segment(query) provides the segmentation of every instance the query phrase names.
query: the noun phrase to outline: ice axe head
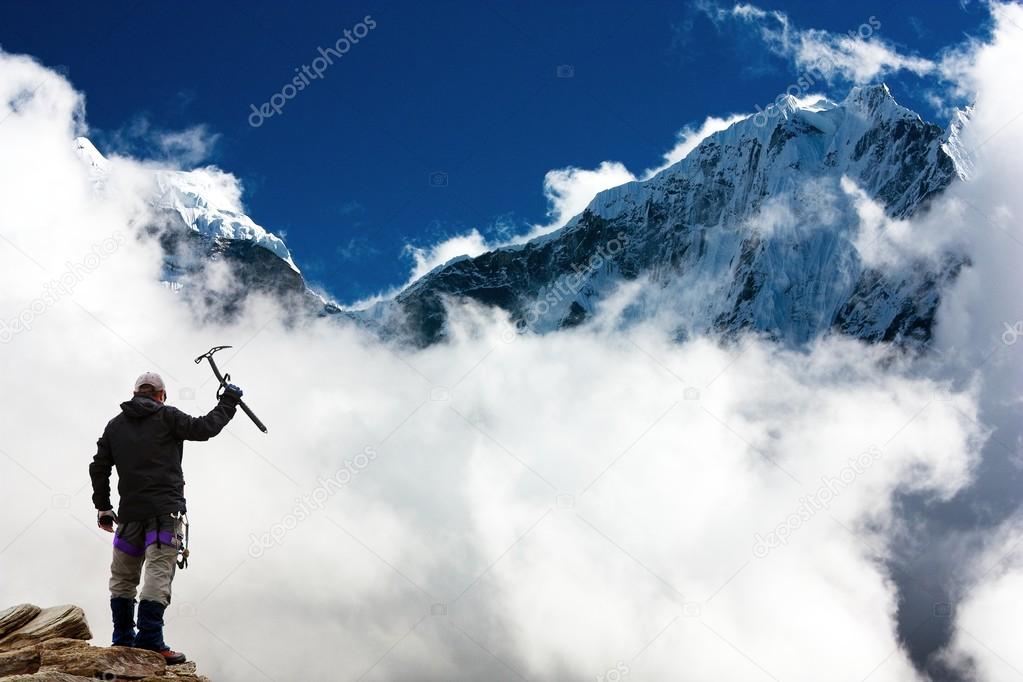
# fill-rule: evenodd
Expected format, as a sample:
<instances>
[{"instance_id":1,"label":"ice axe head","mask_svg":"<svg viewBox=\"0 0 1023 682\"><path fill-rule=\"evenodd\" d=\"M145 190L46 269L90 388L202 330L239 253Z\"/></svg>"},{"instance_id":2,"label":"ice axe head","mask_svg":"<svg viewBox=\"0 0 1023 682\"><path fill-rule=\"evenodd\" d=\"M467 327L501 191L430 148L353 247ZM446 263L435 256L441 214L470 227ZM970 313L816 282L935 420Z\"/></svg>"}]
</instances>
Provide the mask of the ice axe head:
<instances>
[{"instance_id":1,"label":"ice axe head","mask_svg":"<svg viewBox=\"0 0 1023 682\"><path fill-rule=\"evenodd\" d=\"M205 353L197 357L194 361L196 364L200 364L203 360L208 358L211 359L214 354L218 351L229 348L233 346L225 345L223 346L215 346Z\"/></svg>"},{"instance_id":2,"label":"ice axe head","mask_svg":"<svg viewBox=\"0 0 1023 682\"><path fill-rule=\"evenodd\" d=\"M208 360L215 377L220 383L222 389L228 385L230 380L230 374L222 374L216 364L213 355L221 350L232 347L233 346L215 346L205 353L197 357L194 362L197 364L201 363L204 359ZM242 400L238 399L237 404L240 409L245 413L262 432L267 433L267 428L252 411ZM218 392L218 398L222 395Z\"/></svg>"}]
</instances>

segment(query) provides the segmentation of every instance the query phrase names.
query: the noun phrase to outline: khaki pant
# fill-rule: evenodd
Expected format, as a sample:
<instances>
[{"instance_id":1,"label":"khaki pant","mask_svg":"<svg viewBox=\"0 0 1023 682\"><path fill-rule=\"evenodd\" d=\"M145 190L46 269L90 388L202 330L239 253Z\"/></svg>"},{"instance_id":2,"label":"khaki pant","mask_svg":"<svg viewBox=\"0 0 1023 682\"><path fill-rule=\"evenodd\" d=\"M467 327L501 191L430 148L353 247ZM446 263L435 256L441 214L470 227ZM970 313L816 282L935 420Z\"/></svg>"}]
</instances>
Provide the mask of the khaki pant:
<instances>
[{"instance_id":1,"label":"khaki pant","mask_svg":"<svg viewBox=\"0 0 1023 682\"><path fill-rule=\"evenodd\" d=\"M165 606L171 602L171 586L175 573L178 550L183 538L183 523L177 515L164 515L155 519L119 524L115 534L109 586L111 597L122 597L134 599L144 569L144 579L139 599L159 602Z\"/></svg>"}]
</instances>

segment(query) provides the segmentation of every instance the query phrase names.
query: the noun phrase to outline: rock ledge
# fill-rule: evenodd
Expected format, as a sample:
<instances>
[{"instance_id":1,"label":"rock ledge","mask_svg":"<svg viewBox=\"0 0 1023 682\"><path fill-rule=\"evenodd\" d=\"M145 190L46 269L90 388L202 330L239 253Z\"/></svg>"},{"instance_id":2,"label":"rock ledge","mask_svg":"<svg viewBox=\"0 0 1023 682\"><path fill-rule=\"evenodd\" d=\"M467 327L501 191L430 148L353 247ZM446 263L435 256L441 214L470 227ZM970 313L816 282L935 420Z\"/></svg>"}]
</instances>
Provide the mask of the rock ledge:
<instances>
[{"instance_id":1,"label":"rock ledge","mask_svg":"<svg viewBox=\"0 0 1023 682\"><path fill-rule=\"evenodd\" d=\"M187 682L210 682L209 678L198 674L194 662L168 667L162 656L155 652L125 647L97 647L87 643L92 637L83 609L73 605L62 605L44 609L31 604L21 604L0 611L0 680L7 682L92 682L98 678L112 682L169 682L176 680Z\"/></svg>"}]
</instances>

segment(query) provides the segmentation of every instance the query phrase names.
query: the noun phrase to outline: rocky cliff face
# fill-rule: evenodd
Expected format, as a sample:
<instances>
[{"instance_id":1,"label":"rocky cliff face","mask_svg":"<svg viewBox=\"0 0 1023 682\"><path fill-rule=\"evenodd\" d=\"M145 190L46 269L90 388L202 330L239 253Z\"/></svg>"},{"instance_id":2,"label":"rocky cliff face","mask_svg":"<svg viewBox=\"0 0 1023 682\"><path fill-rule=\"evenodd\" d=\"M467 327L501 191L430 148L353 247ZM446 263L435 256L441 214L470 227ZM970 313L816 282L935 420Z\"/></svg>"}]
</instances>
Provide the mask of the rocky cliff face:
<instances>
[{"instance_id":1,"label":"rocky cliff face","mask_svg":"<svg viewBox=\"0 0 1023 682\"><path fill-rule=\"evenodd\" d=\"M167 666L162 655L154 652L123 647L92 647L88 642L92 635L82 609L71 604L43 609L30 604L22 604L0 611L0 680L8 682L91 682L98 678L118 682L133 680L144 682L210 682L209 678L196 673L196 663Z\"/></svg>"},{"instance_id":2,"label":"rocky cliff face","mask_svg":"<svg viewBox=\"0 0 1023 682\"><path fill-rule=\"evenodd\" d=\"M964 263L953 255L938 265L886 272L865 264L856 246L859 222L850 186L881 204L890 218L906 218L926 209L928 201L964 173L956 130L945 131L896 103L886 85L856 88L840 104L825 100L801 109L793 99L780 117L761 122L751 117L707 138L683 160L646 181L629 183L597 194L586 210L558 231L525 244L451 262L428 274L390 301L365 314L386 327L426 345L445 336L445 300L468 299L506 309L519 324L540 333L575 325L589 318L610 293L622 283L644 278L650 282L622 313L622 322L668 311L678 320L678 337L707 332L726 335L753 329L775 339L798 344L833 331L868 340L918 344L928 341L942 289Z\"/></svg>"}]
</instances>

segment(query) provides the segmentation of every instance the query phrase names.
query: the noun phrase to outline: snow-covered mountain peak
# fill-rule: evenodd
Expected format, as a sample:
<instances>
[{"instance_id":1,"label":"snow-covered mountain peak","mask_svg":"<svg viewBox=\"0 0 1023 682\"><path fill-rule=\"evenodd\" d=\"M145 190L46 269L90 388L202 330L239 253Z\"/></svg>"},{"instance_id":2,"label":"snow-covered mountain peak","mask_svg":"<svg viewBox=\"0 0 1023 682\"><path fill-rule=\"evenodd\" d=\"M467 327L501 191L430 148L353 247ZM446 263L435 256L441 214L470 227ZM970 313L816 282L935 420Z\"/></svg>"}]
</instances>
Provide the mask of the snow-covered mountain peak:
<instances>
[{"instance_id":1,"label":"snow-covered mountain peak","mask_svg":"<svg viewBox=\"0 0 1023 682\"><path fill-rule=\"evenodd\" d=\"M213 166L186 171L159 169L152 170L152 192L149 202L156 210L180 220L185 228L208 238L250 242L269 251L282 260L295 272L299 272L286 245L281 239L253 221L243 210L236 180ZM110 170L110 163L86 137L80 137L75 140L75 151L87 166L90 178L96 186L101 188Z\"/></svg>"},{"instance_id":2,"label":"snow-covered mountain peak","mask_svg":"<svg viewBox=\"0 0 1023 682\"><path fill-rule=\"evenodd\" d=\"M959 177L964 180L968 180L972 175L974 168L974 162L968 150L964 137L965 131L970 124L974 111L972 105L967 107L954 109L942 145L942 150L953 159Z\"/></svg>"},{"instance_id":3,"label":"snow-covered mountain peak","mask_svg":"<svg viewBox=\"0 0 1023 682\"><path fill-rule=\"evenodd\" d=\"M835 102L823 96L814 102L801 107L807 111L816 112L825 111L840 106Z\"/></svg>"},{"instance_id":4,"label":"snow-covered mountain peak","mask_svg":"<svg viewBox=\"0 0 1023 682\"><path fill-rule=\"evenodd\" d=\"M90 166L106 168L108 163L104 156L98 150L88 138L82 137L77 137L74 141L74 149Z\"/></svg>"},{"instance_id":5,"label":"snow-covered mountain peak","mask_svg":"<svg viewBox=\"0 0 1023 682\"><path fill-rule=\"evenodd\" d=\"M951 147L958 139L898 104L884 84L854 88L840 103L824 99L802 107L794 98L769 115L761 111L703 139L686 157L647 180L630 182L598 193L586 208L559 230L524 244L450 262L419 279L392 301L370 312L374 318L428 343L444 336L445 300L462 297L501 307L534 331L544 332L582 323L625 281L649 279L640 300L623 314L637 318L662 311L678 315L681 335L711 331L733 334L748 328L799 344L834 330L869 341L927 342L943 283L954 277L961 262L953 258L939 269L885 274L875 269L859 255L856 244L860 220L847 188L850 182L894 218L906 218L923 207L959 176Z\"/></svg>"},{"instance_id":6,"label":"snow-covered mountain peak","mask_svg":"<svg viewBox=\"0 0 1023 682\"><path fill-rule=\"evenodd\" d=\"M74 151L82 161L86 164L91 181L95 184L100 183L107 173L109 168L109 163L105 157L98 151L91 141L84 137L77 137L74 142Z\"/></svg>"},{"instance_id":7,"label":"snow-covered mountain peak","mask_svg":"<svg viewBox=\"0 0 1023 682\"><path fill-rule=\"evenodd\" d=\"M192 229L206 236L231 240L248 241L272 252L297 272L299 272L284 241L256 223L242 211L234 179L213 168L203 168L190 171L157 171L154 176L156 190L153 200L154 207L176 213Z\"/></svg>"},{"instance_id":8,"label":"snow-covered mountain peak","mask_svg":"<svg viewBox=\"0 0 1023 682\"><path fill-rule=\"evenodd\" d=\"M892 216L905 216L945 181L936 178L952 173L954 156L943 151L938 139L944 132L896 102L886 84L856 87L839 103L824 99L802 107L792 98L788 106L779 106L773 116L753 115L707 137L683 159L647 181L629 183L598 193L586 210L606 219L649 201L685 201L691 218L703 224L741 221L759 210L765 199L793 193L805 183L847 176L883 202ZM701 210L695 199L715 194L717 199Z\"/></svg>"},{"instance_id":9,"label":"snow-covered mountain peak","mask_svg":"<svg viewBox=\"0 0 1023 682\"><path fill-rule=\"evenodd\" d=\"M848 110L855 111L877 120L907 117L919 120L918 114L898 104L886 83L853 87L840 105Z\"/></svg>"}]
</instances>

